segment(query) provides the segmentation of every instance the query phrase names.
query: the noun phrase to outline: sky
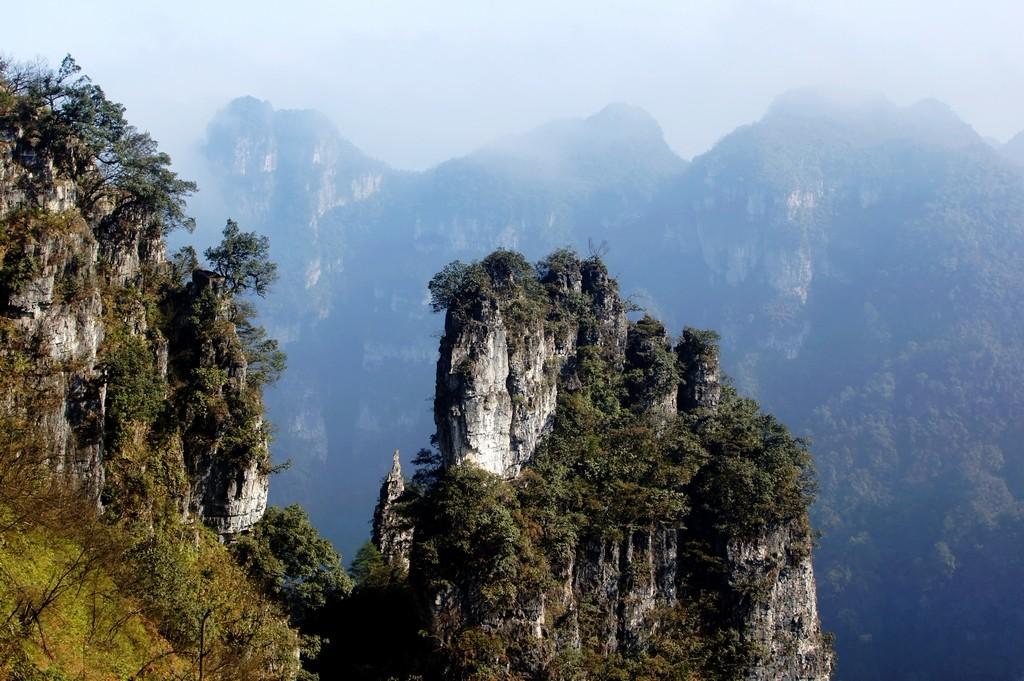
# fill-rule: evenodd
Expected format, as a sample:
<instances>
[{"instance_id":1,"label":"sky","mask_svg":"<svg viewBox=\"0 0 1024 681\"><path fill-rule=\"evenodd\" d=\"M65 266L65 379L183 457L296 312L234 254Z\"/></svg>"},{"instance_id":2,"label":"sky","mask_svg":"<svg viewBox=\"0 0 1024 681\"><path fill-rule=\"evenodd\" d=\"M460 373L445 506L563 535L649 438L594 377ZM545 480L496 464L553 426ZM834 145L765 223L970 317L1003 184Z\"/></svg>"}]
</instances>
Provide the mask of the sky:
<instances>
[{"instance_id":1,"label":"sky","mask_svg":"<svg viewBox=\"0 0 1024 681\"><path fill-rule=\"evenodd\" d=\"M506 134L525 131L550 119L590 115L612 101L643 106L662 124L668 143L684 158L699 154L737 126L757 120L776 96L790 89L817 86L881 93L900 105L928 97L943 100L982 134L1003 142L1024 128L1024 2L1009 0L962 2L937 0L875 1L721 0L691 1L506 0L315 2L311 0L178 2L33 0L6 7L0 30L0 53L20 61L42 57L55 65L69 52L112 98L127 105L129 120L148 131L180 162L189 163L213 114L235 96L250 95L271 101L278 108L318 108L336 123L342 135L370 154L400 168L419 169L465 153Z\"/></svg>"}]
</instances>

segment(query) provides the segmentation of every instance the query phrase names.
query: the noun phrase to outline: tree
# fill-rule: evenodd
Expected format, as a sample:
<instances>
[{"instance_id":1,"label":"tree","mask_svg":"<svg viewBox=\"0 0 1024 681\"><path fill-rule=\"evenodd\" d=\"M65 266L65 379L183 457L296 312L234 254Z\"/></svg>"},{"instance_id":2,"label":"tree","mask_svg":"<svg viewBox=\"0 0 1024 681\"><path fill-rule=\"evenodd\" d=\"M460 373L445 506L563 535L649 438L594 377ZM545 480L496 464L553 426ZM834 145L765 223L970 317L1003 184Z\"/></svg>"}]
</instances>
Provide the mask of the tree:
<instances>
[{"instance_id":1,"label":"tree","mask_svg":"<svg viewBox=\"0 0 1024 681\"><path fill-rule=\"evenodd\" d=\"M428 285L431 296L431 308L433 312L439 312L449 307L463 289L470 271L471 266L457 260L448 264L439 272L433 276Z\"/></svg>"},{"instance_id":2,"label":"tree","mask_svg":"<svg viewBox=\"0 0 1024 681\"><path fill-rule=\"evenodd\" d=\"M81 69L70 55L65 57L57 72L38 64L22 65L0 60L0 125L23 130L17 144L31 144L35 153L44 152L60 172L68 174L78 184L77 203L84 214L91 215L102 201L110 201L112 210L101 215L103 227L115 227L123 221L130 223L138 221L165 234L179 227L192 231L195 222L185 212L185 198L196 190L195 183L181 179L170 169L171 159L146 132L139 131L125 120L123 105L108 99L102 89L81 73Z\"/></svg>"},{"instance_id":3,"label":"tree","mask_svg":"<svg viewBox=\"0 0 1024 681\"><path fill-rule=\"evenodd\" d=\"M331 597L343 595L351 591L352 582L342 565L341 558L328 540L322 537L311 523L305 511L297 504L286 508L270 507L248 536L243 537L231 546L238 560L267 590L281 598L287 605L297 624L325 605Z\"/></svg>"},{"instance_id":4,"label":"tree","mask_svg":"<svg viewBox=\"0 0 1024 681\"><path fill-rule=\"evenodd\" d=\"M248 366L247 379L250 385L261 386L275 383L282 375L286 368L287 355L280 350L278 341L270 337L264 327L254 324L252 320L256 314L255 308L247 302L235 300L233 305L232 320L235 324L238 337L242 345Z\"/></svg>"},{"instance_id":5,"label":"tree","mask_svg":"<svg viewBox=\"0 0 1024 681\"><path fill-rule=\"evenodd\" d=\"M199 259L194 246L187 245L182 247L172 255L170 260L171 264L171 274L175 283L182 285L188 281L193 271L199 267Z\"/></svg>"},{"instance_id":6,"label":"tree","mask_svg":"<svg viewBox=\"0 0 1024 681\"><path fill-rule=\"evenodd\" d=\"M242 232L237 222L229 218L223 231L223 239L218 246L206 249L204 254L215 272L224 278L226 291L233 296L250 290L261 297L266 295L270 286L277 278L277 265L269 259L269 238L252 232Z\"/></svg>"}]
</instances>

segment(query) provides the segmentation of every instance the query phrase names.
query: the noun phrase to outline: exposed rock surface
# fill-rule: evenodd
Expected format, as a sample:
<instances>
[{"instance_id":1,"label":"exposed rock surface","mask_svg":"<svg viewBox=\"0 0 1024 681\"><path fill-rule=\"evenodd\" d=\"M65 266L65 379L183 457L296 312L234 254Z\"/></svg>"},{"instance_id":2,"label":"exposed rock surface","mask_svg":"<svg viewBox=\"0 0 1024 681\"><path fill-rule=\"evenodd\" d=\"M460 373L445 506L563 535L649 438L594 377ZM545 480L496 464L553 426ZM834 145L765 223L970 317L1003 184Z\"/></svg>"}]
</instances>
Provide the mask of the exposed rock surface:
<instances>
[{"instance_id":1,"label":"exposed rock surface","mask_svg":"<svg viewBox=\"0 0 1024 681\"><path fill-rule=\"evenodd\" d=\"M678 412L698 422L713 417L722 399L717 334L688 328L674 349L661 323L649 317L628 324L616 284L596 261L571 261L539 272L549 304L546 316L524 316L524 298L511 296L486 259L482 264L495 288L479 289L467 307L449 306L438 364L435 416L442 459L448 467L471 463L504 478L517 478L551 428L560 390L574 391L581 386L576 372L592 348L603 354L608 365L623 373L627 404L634 413L668 419ZM687 527L694 519L682 514L676 524L621 528L617 538L580 538L557 577L562 587L522 601L516 610L493 611L484 606L476 584L450 585L434 595L431 607L435 627L442 639L457 626L474 625L535 647L526 666L539 665L550 652L581 647L582 617L605 655L641 651L659 629L666 609L691 603L702 588L691 584L684 543L694 535L715 553L717 599L727 608L726 618L751 654L743 675L750 680L828 680L834 659L819 624L805 508L803 516L744 540L726 540L714 527ZM389 490L386 480L382 502Z\"/></svg>"},{"instance_id":2,"label":"exposed rock surface","mask_svg":"<svg viewBox=\"0 0 1024 681\"><path fill-rule=\"evenodd\" d=\"M688 328L684 330L682 338L675 348L681 379L677 395L677 406L680 411L687 411L695 409L716 409L721 398L720 362L716 348L717 334L711 335Z\"/></svg>"},{"instance_id":3,"label":"exposed rock surface","mask_svg":"<svg viewBox=\"0 0 1024 681\"><path fill-rule=\"evenodd\" d=\"M374 513L372 527L372 540L386 561L391 564L400 566L407 569L409 564L409 555L412 539L412 531L407 522L396 510L395 504L405 491L405 483L400 464L399 451L395 449L391 469L381 485L380 494Z\"/></svg>"},{"instance_id":4,"label":"exposed rock surface","mask_svg":"<svg viewBox=\"0 0 1024 681\"><path fill-rule=\"evenodd\" d=\"M76 209L74 183L57 177L51 162L34 154L17 153L13 130L0 136L0 219L11 219L16 211L42 210L52 224L39 228L27 214L20 222L22 244L11 243L4 255L20 248L22 256L33 265L29 280L6 291L6 315L12 320L16 337L37 358L41 368L31 389L49 397L44 412L35 415L48 442L52 465L97 500L105 478L102 463L105 384L97 359L104 332L98 270L99 243Z\"/></svg>"},{"instance_id":5,"label":"exposed rock surface","mask_svg":"<svg viewBox=\"0 0 1024 681\"><path fill-rule=\"evenodd\" d=\"M109 379L104 346L113 325L144 345L156 368L154 382L168 379L168 357L192 351L183 338L165 338L140 297L144 279L168 268L162 235L143 219L111 218L113 207L102 203L85 215L77 204L78 188L73 180L60 176L46 156L19 142L19 130L0 130L0 219L5 222L0 254L6 278L17 262L25 263L25 280L0 284L0 313L13 332L5 338L6 349L24 352L36 369L30 390L44 397L42 410L33 415L45 444L49 463L99 504L104 488L109 441L107 400ZM266 506L268 482L265 457L227 458L215 447L196 447L186 434L183 453L173 446L165 454L172 466L184 466L189 488L179 503L221 534L243 532L262 516ZM246 363L232 325L225 337L225 348L208 348L198 365L226 370L238 391L245 385ZM258 419L250 425L262 434L263 424ZM257 449L266 450L265 438Z\"/></svg>"},{"instance_id":6,"label":"exposed rock surface","mask_svg":"<svg viewBox=\"0 0 1024 681\"><path fill-rule=\"evenodd\" d=\"M823 645L817 606L815 581L810 552L810 539L792 523L771 530L754 541L730 543L727 549L728 564L735 584L758 588L764 596L760 601L748 601L738 608L743 624L741 631L759 654L759 664L747 674L748 681L769 681L779 679L828 679L833 663L831 651Z\"/></svg>"},{"instance_id":7,"label":"exposed rock surface","mask_svg":"<svg viewBox=\"0 0 1024 681\"><path fill-rule=\"evenodd\" d=\"M194 469L202 473L192 481L193 495L191 499L191 506L206 524L222 535L232 535L246 531L262 518L266 509L269 490L269 478L260 461L255 460L227 466L215 457L208 455L199 457Z\"/></svg>"},{"instance_id":8,"label":"exposed rock surface","mask_svg":"<svg viewBox=\"0 0 1024 681\"><path fill-rule=\"evenodd\" d=\"M573 373L579 346L595 346L621 366L625 349L627 325L625 307L617 295L617 286L599 262L577 262L546 275L550 295L557 301L570 301L582 307L577 315L564 315L554 320L537 317L522 319L518 307L522 301L504 299L501 295L484 296L475 302L465 317L447 315L438 366L435 399L435 420L442 457L451 466L467 460L502 477L514 477L535 450L542 435L550 429L556 404L559 376Z\"/></svg>"},{"instance_id":9,"label":"exposed rock surface","mask_svg":"<svg viewBox=\"0 0 1024 681\"><path fill-rule=\"evenodd\" d=\"M571 582L571 617L577 617L579 604L588 602L595 606L599 616L600 637L606 654L637 650L647 641L652 631L650 617L655 609L675 605L678 601L681 576L679 570L679 528L660 527L633 530L620 540L591 541L581 547L574 563Z\"/></svg>"},{"instance_id":10,"label":"exposed rock surface","mask_svg":"<svg viewBox=\"0 0 1024 681\"><path fill-rule=\"evenodd\" d=\"M230 330L211 333L195 328L192 315L185 315L179 320L180 332L175 341L191 349L183 369L211 369L227 371L228 381L217 390L228 406L228 413L221 418L189 420L183 434L190 485L188 510L224 536L247 531L265 513L269 489L269 452L262 414L245 400L248 366L240 341L229 321L229 302L225 295L222 277L207 270L195 270L185 292L185 309L205 311L199 325L212 328L226 324ZM249 445L240 451L224 443L228 427L252 436Z\"/></svg>"}]
</instances>

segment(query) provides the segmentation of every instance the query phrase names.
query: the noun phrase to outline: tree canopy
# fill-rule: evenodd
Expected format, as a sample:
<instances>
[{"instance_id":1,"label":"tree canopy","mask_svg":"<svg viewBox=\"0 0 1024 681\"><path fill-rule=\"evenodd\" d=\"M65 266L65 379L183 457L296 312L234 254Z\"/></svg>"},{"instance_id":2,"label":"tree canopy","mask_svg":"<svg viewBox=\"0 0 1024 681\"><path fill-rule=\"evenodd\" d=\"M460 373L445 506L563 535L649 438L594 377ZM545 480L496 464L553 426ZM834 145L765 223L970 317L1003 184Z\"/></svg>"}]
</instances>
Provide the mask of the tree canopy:
<instances>
[{"instance_id":1,"label":"tree canopy","mask_svg":"<svg viewBox=\"0 0 1024 681\"><path fill-rule=\"evenodd\" d=\"M277 278L277 265L269 259L269 238L253 232L242 232L236 220L228 219L223 232L223 238L220 245L206 249L204 253L212 269L225 279L226 292L234 295L250 291L262 297L266 295L270 286Z\"/></svg>"},{"instance_id":2,"label":"tree canopy","mask_svg":"<svg viewBox=\"0 0 1024 681\"><path fill-rule=\"evenodd\" d=\"M39 64L16 64L0 58L0 127L19 130L18 144L51 157L57 170L70 176L78 186L78 205L85 215L94 214L105 201L113 208L108 212L100 211L104 226L116 225L123 219L142 222L166 234L177 227L193 230L194 220L185 213L185 198L197 189L195 183L181 179L170 169L171 159L148 134L129 124L124 115L124 106L107 98L103 90L84 75L73 58L66 56L56 71Z\"/></svg>"},{"instance_id":3,"label":"tree canopy","mask_svg":"<svg viewBox=\"0 0 1024 681\"><path fill-rule=\"evenodd\" d=\"M352 581L342 566L341 558L328 540L322 537L311 523L305 511L297 504L284 508L270 507L262 519L252 528L252 532L235 543L232 548L242 565L271 592L282 598L287 604L294 618L300 621L314 610L322 607L331 596L348 594L352 587Z\"/></svg>"}]
</instances>

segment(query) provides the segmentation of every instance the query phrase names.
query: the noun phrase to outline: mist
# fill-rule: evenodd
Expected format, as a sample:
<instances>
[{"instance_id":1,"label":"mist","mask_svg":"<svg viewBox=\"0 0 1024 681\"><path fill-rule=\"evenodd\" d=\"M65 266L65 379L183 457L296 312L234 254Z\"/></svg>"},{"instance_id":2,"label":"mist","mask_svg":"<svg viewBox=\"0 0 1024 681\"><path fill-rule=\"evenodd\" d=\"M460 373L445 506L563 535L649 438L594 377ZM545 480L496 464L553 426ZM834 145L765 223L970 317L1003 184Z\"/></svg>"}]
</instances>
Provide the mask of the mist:
<instances>
[{"instance_id":1,"label":"mist","mask_svg":"<svg viewBox=\"0 0 1024 681\"><path fill-rule=\"evenodd\" d=\"M346 137L369 154L400 168L422 169L552 119L590 115L612 101L646 108L662 125L669 145L685 159L701 153L736 126L756 120L780 92L814 85L879 93L902 105L927 97L943 100L986 137L1005 142L1024 126L1024 46L1018 38L1024 7L1010 0L983 3L914 1L901 3L723 2L494 3L460 1L430 4L391 1L370 3L267 2L146 4L123 2L67 3L46 0L8 7L1 32L0 51L17 60L41 58L55 65L69 52L112 98L127 105L129 118L149 130L187 175L208 120L232 98L246 94L271 101L278 108L315 108L325 113Z\"/></svg>"},{"instance_id":2,"label":"mist","mask_svg":"<svg viewBox=\"0 0 1024 681\"><path fill-rule=\"evenodd\" d=\"M101 679L167 658L178 676L210 651L227 674L256 678L226 661L286 652L259 665L285 673L299 663L316 678L430 678L460 660L497 660L517 678L636 678L635 670L674 670L668 678L829 679L1024 679L1024 134L1024 2L931 0L836 2L797 0L490 2L62 2L40 0L5 8L0 31L0 350L0 474L0 500L0 573L0 606L23 619L1 632L0 676L45 652L39 671L83 679L87 647ZM58 65L68 53L104 93L6 62ZM100 537L99 578L64 571L63 555ZM241 636L224 626L266 606L281 607L280 628ZM104 101L104 94L159 143L190 191ZM119 645L115 629L140 614L154 641ZM100 600L117 621L108 644L95 637ZM46 622L71 623L50 655L43 633ZM76 486L73 498L50 481L54 464ZM57 505L89 493L88 514Z\"/></svg>"}]
</instances>

